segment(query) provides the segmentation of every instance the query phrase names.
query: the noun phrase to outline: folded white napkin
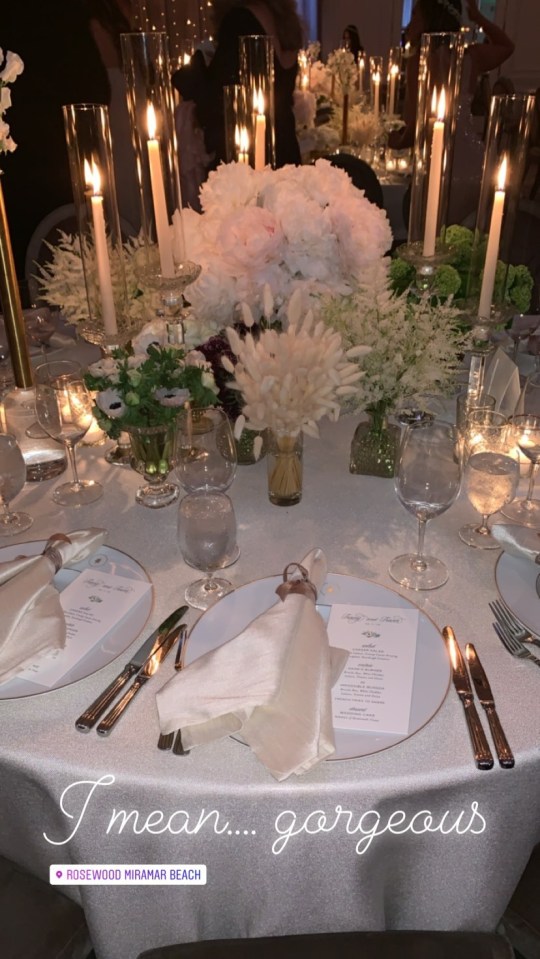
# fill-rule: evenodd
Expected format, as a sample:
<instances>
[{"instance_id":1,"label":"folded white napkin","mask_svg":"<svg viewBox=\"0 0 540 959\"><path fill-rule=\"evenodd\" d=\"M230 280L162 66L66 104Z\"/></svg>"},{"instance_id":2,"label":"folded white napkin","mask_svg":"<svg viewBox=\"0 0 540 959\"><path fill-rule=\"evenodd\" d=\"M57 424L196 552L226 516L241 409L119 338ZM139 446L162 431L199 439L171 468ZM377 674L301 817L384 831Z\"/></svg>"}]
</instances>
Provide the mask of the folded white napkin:
<instances>
[{"instance_id":1,"label":"folded white napkin","mask_svg":"<svg viewBox=\"0 0 540 959\"><path fill-rule=\"evenodd\" d=\"M493 536L500 544L503 550L514 556L521 557L529 559L533 562L540 565L540 532L534 529L518 525L504 524L494 524L491 528L491 532Z\"/></svg>"},{"instance_id":2,"label":"folded white napkin","mask_svg":"<svg viewBox=\"0 0 540 959\"><path fill-rule=\"evenodd\" d=\"M315 595L292 592L252 621L240 635L195 661L170 680L156 695L161 729L165 734L181 727L183 746L188 749L236 733L244 740L277 780L283 780L293 773L302 774L335 751L331 701L331 686L345 665L348 653L343 650L330 649L325 623L315 608ZM315 548L301 562L317 592L325 580L327 568L323 551Z\"/></svg>"},{"instance_id":3,"label":"folded white napkin","mask_svg":"<svg viewBox=\"0 0 540 959\"><path fill-rule=\"evenodd\" d=\"M42 554L35 556L21 556L11 561L0 563L0 607L2 612L0 630L0 682L5 682L11 678L39 653L47 650L64 647L66 635L65 621L58 592L52 583L55 574L62 566L81 561L101 546L106 539L107 530L91 528L66 534L56 534L49 539Z\"/></svg>"},{"instance_id":4,"label":"folded white napkin","mask_svg":"<svg viewBox=\"0 0 540 959\"><path fill-rule=\"evenodd\" d=\"M495 397L495 410L509 416L513 415L520 397L520 383L518 367L499 346L493 354L486 368L484 380L484 390L486 394Z\"/></svg>"}]
</instances>

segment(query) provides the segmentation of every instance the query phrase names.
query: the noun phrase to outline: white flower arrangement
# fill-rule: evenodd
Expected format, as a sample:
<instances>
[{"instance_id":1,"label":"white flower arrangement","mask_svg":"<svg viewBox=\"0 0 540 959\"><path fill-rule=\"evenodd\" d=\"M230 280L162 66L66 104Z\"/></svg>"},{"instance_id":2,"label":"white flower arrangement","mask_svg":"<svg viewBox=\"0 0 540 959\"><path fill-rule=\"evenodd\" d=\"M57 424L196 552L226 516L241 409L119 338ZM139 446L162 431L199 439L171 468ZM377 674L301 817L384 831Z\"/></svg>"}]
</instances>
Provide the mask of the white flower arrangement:
<instances>
[{"instance_id":1,"label":"white flower arrangement","mask_svg":"<svg viewBox=\"0 0 540 959\"><path fill-rule=\"evenodd\" d=\"M354 55L348 50L344 48L338 48L329 55L327 61L327 68L331 76L334 76L340 85L342 93L347 94L351 91L358 77L358 73Z\"/></svg>"},{"instance_id":2,"label":"white flower arrangement","mask_svg":"<svg viewBox=\"0 0 540 959\"><path fill-rule=\"evenodd\" d=\"M52 252L52 259L44 265L36 264L38 272L36 278L39 282L42 297L50 304L60 308L68 321L74 324L87 321L89 310L79 236L75 236L59 230L59 241L55 245L46 243ZM124 245L123 265L128 293L127 311L134 326L139 326L150 311L150 294L146 294L141 287L139 278L141 274L145 255L143 241L140 236L128 240ZM114 274L118 272L117 259L109 249L113 284L121 282L119 277Z\"/></svg>"},{"instance_id":3,"label":"white flower arrangement","mask_svg":"<svg viewBox=\"0 0 540 959\"><path fill-rule=\"evenodd\" d=\"M238 320L238 304L247 303L256 317L261 315L261 292L267 284L277 307L278 318L283 315L285 305L297 288L302 291L304 303L315 308L320 294L345 295L352 292L368 267L381 260L391 246L392 236L386 214L368 201L353 185L347 173L320 159L314 166L288 166L275 171L270 168L257 172L247 165L234 163L221 166L211 174L201 190L202 215L187 209L183 213L186 244L191 259L202 266L201 276L189 288L188 296L199 331L192 339L201 342Z\"/></svg>"},{"instance_id":4,"label":"white flower arrangement","mask_svg":"<svg viewBox=\"0 0 540 959\"><path fill-rule=\"evenodd\" d=\"M4 62L4 54L2 49L0 49L0 62L5 64L0 72L0 153L13 152L16 148L16 144L10 135L10 128L3 118L6 110L10 108L11 104L11 92L9 87L24 70L24 65L22 60L19 55L11 51L7 52Z\"/></svg>"},{"instance_id":5,"label":"white flower arrangement","mask_svg":"<svg viewBox=\"0 0 540 959\"><path fill-rule=\"evenodd\" d=\"M380 269L349 297L327 301L322 312L324 323L341 334L345 348L361 344L372 348L358 362L365 375L358 384L353 406L364 410L385 409L390 410L403 401L426 392L443 392L451 386L459 364L458 356L467 345L467 339L456 323L460 312L448 302L442 303L427 297L415 302L406 294L396 295L389 289L387 272Z\"/></svg>"},{"instance_id":6,"label":"white flower arrangement","mask_svg":"<svg viewBox=\"0 0 540 959\"><path fill-rule=\"evenodd\" d=\"M316 322L309 311L302 320L299 297L294 295L289 305L287 330L264 329L256 339L250 332L242 339L234 328L228 328L227 335L231 348L237 359L236 366L226 357L222 358L223 366L235 376L229 387L241 391L244 405L238 428L246 427L258 431L270 428L276 432L294 436L302 432L315 437L319 435L317 422L325 416L337 421L344 398L354 396L363 374L351 360L367 352L362 346L345 352L340 334L324 326L322 321ZM250 311L243 310L245 318Z\"/></svg>"}]
</instances>

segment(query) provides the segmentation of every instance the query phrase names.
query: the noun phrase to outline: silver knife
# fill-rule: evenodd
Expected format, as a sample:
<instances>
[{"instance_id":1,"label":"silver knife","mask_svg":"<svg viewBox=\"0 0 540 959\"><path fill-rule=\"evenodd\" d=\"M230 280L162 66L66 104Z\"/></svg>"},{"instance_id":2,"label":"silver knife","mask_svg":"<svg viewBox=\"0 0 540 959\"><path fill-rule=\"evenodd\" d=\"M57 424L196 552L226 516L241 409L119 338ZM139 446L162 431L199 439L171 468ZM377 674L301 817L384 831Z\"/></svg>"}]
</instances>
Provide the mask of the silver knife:
<instances>
[{"instance_id":1,"label":"silver knife","mask_svg":"<svg viewBox=\"0 0 540 959\"><path fill-rule=\"evenodd\" d=\"M148 660L137 673L133 682L120 699L99 724L96 731L101 736L107 736L123 714L129 704L144 685L157 671L159 667L177 640L182 630L182 624L169 632Z\"/></svg>"},{"instance_id":2,"label":"silver knife","mask_svg":"<svg viewBox=\"0 0 540 959\"><path fill-rule=\"evenodd\" d=\"M129 680L149 661L161 641L187 612L189 606L183 605L170 614L153 632L144 642L121 672L86 710L78 718L75 722L76 728L82 732L88 732L94 726L98 719L109 706Z\"/></svg>"},{"instance_id":3,"label":"silver knife","mask_svg":"<svg viewBox=\"0 0 540 959\"><path fill-rule=\"evenodd\" d=\"M504 768L512 768L515 764L515 760L501 725L496 709L494 699L488 679L473 644L467 644L465 651L470 673L472 678L477 696L487 715L500 766Z\"/></svg>"},{"instance_id":4,"label":"silver knife","mask_svg":"<svg viewBox=\"0 0 540 959\"><path fill-rule=\"evenodd\" d=\"M453 631L450 627L444 627L443 634L449 653L452 665L452 675L455 688L462 702L467 722L476 764L479 769L491 769L495 763L474 703L474 696L464 661Z\"/></svg>"}]
</instances>

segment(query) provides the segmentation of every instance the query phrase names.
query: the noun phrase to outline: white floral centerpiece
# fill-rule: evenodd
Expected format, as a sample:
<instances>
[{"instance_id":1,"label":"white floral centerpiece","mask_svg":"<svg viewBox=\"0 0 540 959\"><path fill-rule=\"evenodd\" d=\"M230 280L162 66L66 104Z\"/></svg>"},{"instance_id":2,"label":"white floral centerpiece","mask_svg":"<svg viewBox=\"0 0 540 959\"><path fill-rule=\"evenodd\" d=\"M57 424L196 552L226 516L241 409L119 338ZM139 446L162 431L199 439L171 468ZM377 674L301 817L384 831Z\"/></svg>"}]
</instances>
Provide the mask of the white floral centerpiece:
<instances>
[{"instance_id":1,"label":"white floral centerpiece","mask_svg":"<svg viewBox=\"0 0 540 959\"><path fill-rule=\"evenodd\" d=\"M459 357L467 345L467 339L458 323L460 312L449 300L444 302L426 296L416 301L406 293L397 295L391 290L386 269L378 268L350 296L326 301L321 313L324 322L340 333L346 348L361 345L370 347L370 351L358 361L364 374L358 385L354 405L375 415L385 416L400 404L424 393L445 391L452 386L459 363Z\"/></svg>"},{"instance_id":2,"label":"white floral centerpiece","mask_svg":"<svg viewBox=\"0 0 540 959\"><path fill-rule=\"evenodd\" d=\"M391 245L392 235L386 214L368 201L353 185L347 173L320 159L316 165L257 171L246 165L234 163L221 166L211 174L201 190L202 215L190 210L184 210L184 226L190 257L202 266L201 276L189 288L189 299L198 334L190 333L194 341L201 342L238 320L238 304L247 303L256 318L262 314L261 295L266 284L276 304L278 319L283 315L285 305L296 290L300 290L305 308L312 307L316 313L320 295L346 295L352 292L368 267L380 261Z\"/></svg>"},{"instance_id":3,"label":"white floral centerpiece","mask_svg":"<svg viewBox=\"0 0 540 959\"><path fill-rule=\"evenodd\" d=\"M300 499L302 481L300 448L297 441L302 432L318 438L318 423L324 416L337 421L344 398L354 396L364 374L351 360L368 351L360 345L346 351L339 333L326 327L322 321L315 321L311 311L302 316L299 294L295 294L290 301L287 313L287 328L283 330L265 329L256 338L250 333L241 338L233 327L227 330L227 336L237 364L224 357L223 364L234 378L229 386L242 394L243 410L235 429L237 437L244 426L256 431L271 431L268 456L269 468L269 491L272 502L291 505Z\"/></svg>"},{"instance_id":4,"label":"white floral centerpiece","mask_svg":"<svg viewBox=\"0 0 540 959\"><path fill-rule=\"evenodd\" d=\"M405 293L397 296L390 288L386 269L380 268L348 297L326 301L321 316L330 327L340 332L346 347L362 344L372 349L357 362L364 373L350 408L356 407L368 413L369 421L359 423L351 445L350 472L393 476L398 437L397 428L387 424L387 416L402 404L410 405L414 398L426 394L444 393L452 386L462 351L467 347L467 340L459 326L460 313L449 301L442 302L426 296L417 301Z\"/></svg>"}]
</instances>

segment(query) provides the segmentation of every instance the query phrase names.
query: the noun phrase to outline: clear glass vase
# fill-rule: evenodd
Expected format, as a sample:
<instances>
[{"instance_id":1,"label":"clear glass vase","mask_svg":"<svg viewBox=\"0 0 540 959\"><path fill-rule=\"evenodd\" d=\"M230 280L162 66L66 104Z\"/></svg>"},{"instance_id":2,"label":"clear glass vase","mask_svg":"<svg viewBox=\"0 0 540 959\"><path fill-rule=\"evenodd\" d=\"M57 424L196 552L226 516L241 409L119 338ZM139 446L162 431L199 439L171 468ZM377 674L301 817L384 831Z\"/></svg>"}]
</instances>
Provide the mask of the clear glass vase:
<instances>
[{"instance_id":1,"label":"clear glass vase","mask_svg":"<svg viewBox=\"0 0 540 959\"><path fill-rule=\"evenodd\" d=\"M175 437L177 426L175 422L151 427L130 427L128 431L131 445L131 467L142 475L146 482L137 491L135 499L138 503L150 508L161 508L169 505L179 498L179 489L177 485L168 481L169 474L176 464L175 452L176 444Z\"/></svg>"},{"instance_id":2,"label":"clear glass vase","mask_svg":"<svg viewBox=\"0 0 540 959\"><path fill-rule=\"evenodd\" d=\"M302 495L303 465L303 436L301 432L296 435L281 431L275 431L267 429L267 461L268 493L271 504L282 506L291 506L300 502Z\"/></svg>"},{"instance_id":3,"label":"clear glass vase","mask_svg":"<svg viewBox=\"0 0 540 959\"><path fill-rule=\"evenodd\" d=\"M389 478L393 477L399 444L400 434L399 428L392 424L388 424L386 407L380 407L368 411L368 419L360 422L356 429L351 445L349 469L351 473L377 476Z\"/></svg>"}]
</instances>

